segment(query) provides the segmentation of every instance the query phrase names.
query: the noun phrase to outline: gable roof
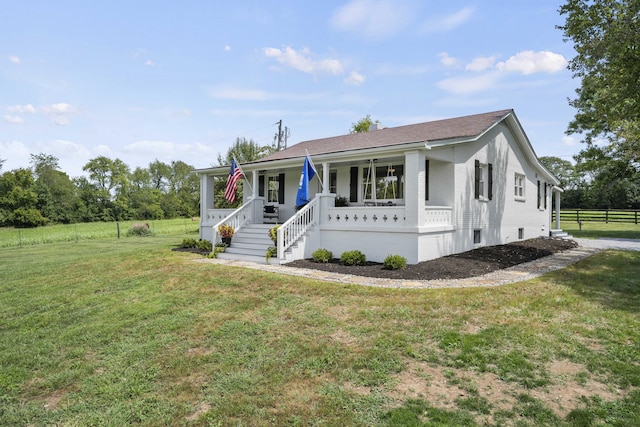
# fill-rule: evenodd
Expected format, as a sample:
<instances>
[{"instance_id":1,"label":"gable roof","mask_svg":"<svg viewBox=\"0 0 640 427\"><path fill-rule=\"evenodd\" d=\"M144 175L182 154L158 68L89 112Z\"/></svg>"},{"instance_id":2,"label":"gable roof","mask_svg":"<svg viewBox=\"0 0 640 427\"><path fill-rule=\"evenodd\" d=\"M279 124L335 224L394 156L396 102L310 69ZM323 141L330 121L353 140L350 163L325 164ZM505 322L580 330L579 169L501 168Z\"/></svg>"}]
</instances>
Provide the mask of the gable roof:
<instances>
[{"instance_id":1,"label":"gable roof","mask_svg":"<svg viewBox=\"0 0 640 427\"><path fill-rule=\"evenodd\" d=\"M510 128L530 162L551 182L555 185L559 185L559 180L540 162L531 144L513 110L506 109L492 112L439 120L422 123L382 129L365 132L305 141L299 143L255 161L243 164L248 169L265 167L264 163L271 162L283 166L305 157L307 153L311 156L328 156L343 153L348 156L361 150L369 150L384 149L414 144L427 144L432 147L468 142L477 140L495 126L502 122ZM228 166L221 166L212 168L195 170L197 173L220 172L228 172Z\"/></svg>"},{"instance_id":2,"label":"gable roof","mask_svg":"<svg viewBox=\"0 0 640 427\"><path fill-rule=\"evenodd\" d=\"M251 163L260 163L288 159L304 157L308 152L310 156L344 152L365 149L395 146L413 143L463 139L467 140L477 138L503 119L509 114L513 114L513 110L509 109L486 113L389 128L360 133L325 138L300 142L284 150L277 152Z\"/></svg>"}]
</instances>

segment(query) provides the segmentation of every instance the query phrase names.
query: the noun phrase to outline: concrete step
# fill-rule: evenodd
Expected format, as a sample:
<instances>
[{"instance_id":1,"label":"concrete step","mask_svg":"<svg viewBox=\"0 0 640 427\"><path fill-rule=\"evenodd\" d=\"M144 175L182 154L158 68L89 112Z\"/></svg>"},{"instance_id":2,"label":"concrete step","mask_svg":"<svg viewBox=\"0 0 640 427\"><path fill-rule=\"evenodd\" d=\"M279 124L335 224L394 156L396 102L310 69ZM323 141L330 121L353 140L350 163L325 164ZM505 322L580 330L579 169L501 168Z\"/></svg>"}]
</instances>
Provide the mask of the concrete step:
<instances>
[{"instance_id":1,"label":"concrete step","mask_svg":"<svg viewBox=\"0 0 640 427\"><path fill-rule=\"evenodd\" d=\"M566 239L571 239L574 237L572 236L560 229L552 229L551 232L551 237L554 237Z\"/></svg>"},{"instance_id":2,"label":"concrete step","mask_svg":"<svg viewBox=\"0 0 640 427\"><path fill-rule=\"evenodd\" d=\"M260 256L254 255L236 254L226 252L218 254L218 258L221 259L240 261L257 263L258 264L267 264L266 259L265 252ZM278 264L278 260L274 257L269 259L269 264Z\"/></svg>"}]
</instances>

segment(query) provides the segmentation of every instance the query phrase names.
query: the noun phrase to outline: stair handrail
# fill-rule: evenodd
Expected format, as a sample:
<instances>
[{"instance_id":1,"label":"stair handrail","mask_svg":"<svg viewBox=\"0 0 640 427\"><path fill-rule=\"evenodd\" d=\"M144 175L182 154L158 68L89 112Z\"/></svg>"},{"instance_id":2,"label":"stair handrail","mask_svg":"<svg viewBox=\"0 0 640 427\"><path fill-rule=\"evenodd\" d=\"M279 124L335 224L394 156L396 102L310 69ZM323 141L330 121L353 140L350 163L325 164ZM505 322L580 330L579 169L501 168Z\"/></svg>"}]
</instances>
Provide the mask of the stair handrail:
<instances>
[{"instance_id":1,"label":"stair handrail","mask_svg":"<svg viewBox=\"0 0 640 427\"><path fill-rule=\"evenodd\" d=\"M222 225L231 225L234 229L234 233L247 223L251 223L253 220L253 213L254 211L253 206L256 199L249 199L247 203L243 204L226 217L213 226L212 244L217 243L218 227Z\"/></svg>"},{"instance_id":2,"label":"stair handrail","mask_svg":"<svg viewBox=\"0 0 640 427\"><path fill-rule=\"evenodd\" d=\"M316 196L293 216L277 228L277 255L278 259L283 259L285 251L290 247L312 227L316 224L318 220L319 198Z\"/></svg>"}]
</instances>

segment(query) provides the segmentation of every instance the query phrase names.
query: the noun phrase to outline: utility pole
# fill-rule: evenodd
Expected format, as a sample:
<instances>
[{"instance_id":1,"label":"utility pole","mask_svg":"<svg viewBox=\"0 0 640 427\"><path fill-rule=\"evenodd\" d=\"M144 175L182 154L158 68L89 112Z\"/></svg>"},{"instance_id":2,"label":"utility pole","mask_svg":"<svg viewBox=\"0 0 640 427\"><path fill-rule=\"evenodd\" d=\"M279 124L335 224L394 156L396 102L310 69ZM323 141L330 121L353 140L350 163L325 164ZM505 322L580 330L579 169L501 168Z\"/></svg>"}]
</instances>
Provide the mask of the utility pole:
<instances>
[{"instance_id":1,"label":"utility pole","mask_svg":"<svg viewBox=\"0 0 640 427\"><path fill-rule=\"evenodd\" d=\"M278 131L274 137L274 145L277 151L287 148L287 140L290 135L290 130L286 126L283 133L282 126L282 120L277 121L279 122L273 123L278 125Z\"/></svg>"}]
</instances>

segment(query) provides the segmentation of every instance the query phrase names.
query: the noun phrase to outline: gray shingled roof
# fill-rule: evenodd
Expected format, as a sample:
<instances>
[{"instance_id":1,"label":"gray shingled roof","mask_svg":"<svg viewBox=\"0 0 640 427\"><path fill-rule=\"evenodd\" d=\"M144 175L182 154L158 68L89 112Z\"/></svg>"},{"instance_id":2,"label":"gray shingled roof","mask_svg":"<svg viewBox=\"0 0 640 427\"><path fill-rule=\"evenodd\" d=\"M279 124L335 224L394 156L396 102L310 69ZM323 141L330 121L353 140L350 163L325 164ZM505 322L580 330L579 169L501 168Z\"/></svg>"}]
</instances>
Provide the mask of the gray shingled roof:
<instances>
[{"instance_id":1,"label":"gray shingled roof","mask_svg":"<svg viewBox=\"0 0 640 427\"><path fill-rule=\"evenodd\" d=\"M377 130L366 132L319 139L300 142L286 149L272 154L252 163L258 163L302 157L308 152L310 156L372 148L385 147L427 141L431 142L460 139L472 139L482 134L514 110L508 109L493 112L402 126Z\"/></svg>"}]
</instances>

